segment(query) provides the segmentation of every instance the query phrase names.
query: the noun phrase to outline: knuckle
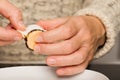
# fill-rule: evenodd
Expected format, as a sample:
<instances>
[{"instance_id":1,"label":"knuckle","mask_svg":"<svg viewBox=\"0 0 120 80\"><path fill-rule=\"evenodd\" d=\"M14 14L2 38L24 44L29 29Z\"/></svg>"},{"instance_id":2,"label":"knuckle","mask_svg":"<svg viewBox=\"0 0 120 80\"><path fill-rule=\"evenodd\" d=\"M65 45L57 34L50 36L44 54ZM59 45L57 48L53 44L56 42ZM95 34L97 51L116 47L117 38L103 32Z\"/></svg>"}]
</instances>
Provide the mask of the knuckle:
<instances>
[{"instance_id":1,"label":"knuckle","mask_svg":"<svg viewBox=\"0 0 120 80\"><path fill-rule=\"evenodd\" d=\"M79 61L80 64L84 62L86 58L84 57L86 56L82 56L80 60Z\"/></svg>"},{"instance_id":2,"label":"knuckle","mask_svg":"<svg viewBox=\"0 0 120 80\"><path fill-rule=\"evenodd\" d=\"M92 41L92 35L88 33L87 32L86 37L85 35L83 41Z\"/></svg>"},{"instance_id":3,"label":"knuckle","mask_svg":"<svg viewBox=\"0 0 120 80\"><path fill-rule=\"evenodd\" d=\"M19 9L15 9L14 12L16 15L22 15L21 10Z\"/></svg>"},{"instance_id":4,"label":"knuckle","mask_svg":"<svg viewBox=\"0 0 120 80\"><path fill-rule=\"evenodd\" d=\"M92 38L92 34L91 36L90 31L87 35L88 39L91 39Z\"/></svg>"},{"instance_id":5,"label":"knuckle","mask_svg":"<svg viewBox=\"0 0 120 80\"><path fill-rule=\"evenodd\" d=\"M74 29L71 27L65 27L63 32L67 34L64 35L68 38L72 37L74 33Z\"/></svg>"},{"instance_id":6,"label":"knuckle","mask_svg":"<svg viewBox=\"0 0 120 80\"><path fill-rule=\"evenodd\" d=\"M81 16L76 18L80 18L77 20L79 20L81 25L83 25L87 26L86 19L84 19L84 16ZM76 20L75 19L75 21L76 21Z\"/></svg>"},{"instance_id":7,"label":"knuckle","mask_svg":"<svg viewBox=\"0 0 120 80\"><path fill-rule=\"evenodd\" d=\"M77 64L79 64L83 63L86 59L86 55L85 54L87 53L76 53L79 54L75 56L75 60Z\"/></svg>"},{"instance_id":8,"label":"knuckle","mask_svg":"<svg viewBox=\"0 0 120 80\"><path fill-rule=\"evenodd\" d=\"M77 62L74 64L82 64L80 63L84 62L85 59L81 53L80 55L76 55L73 59L74 62Z\"/></svg>"},{"instance_id":9,"label":"knuckle","mask_svg":"<svg viewBox=\"0 0 120 80\"><path fill-rule=\"evenodd\" d=\"M75 46L71 43L68 43L66 47L66 51L68 55L69 54L73 51L74 47Z\"/></svg>"}]
</instances>

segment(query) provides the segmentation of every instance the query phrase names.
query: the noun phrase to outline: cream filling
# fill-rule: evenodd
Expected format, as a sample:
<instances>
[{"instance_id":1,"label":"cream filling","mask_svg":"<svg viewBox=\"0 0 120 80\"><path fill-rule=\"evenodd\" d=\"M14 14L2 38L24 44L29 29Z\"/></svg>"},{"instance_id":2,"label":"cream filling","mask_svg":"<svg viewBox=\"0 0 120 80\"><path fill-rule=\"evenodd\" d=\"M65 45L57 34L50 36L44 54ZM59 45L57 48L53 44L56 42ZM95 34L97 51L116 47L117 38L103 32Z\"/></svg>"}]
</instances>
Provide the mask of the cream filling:
<instances>
[{"instance_id":1,"label":"cream filling","mask_svg":"<svg viewBox=\"0 0 120 80\"><path fill-rule=\"evenodd\" d=\"M41 26L37 25L30 25L25 29L27 30L23 31L18 30L22 35L24 39L27 35L28 35L28 33L34 30L36 30L36 29L45 31Z\"/></svg>"}]
</instances>

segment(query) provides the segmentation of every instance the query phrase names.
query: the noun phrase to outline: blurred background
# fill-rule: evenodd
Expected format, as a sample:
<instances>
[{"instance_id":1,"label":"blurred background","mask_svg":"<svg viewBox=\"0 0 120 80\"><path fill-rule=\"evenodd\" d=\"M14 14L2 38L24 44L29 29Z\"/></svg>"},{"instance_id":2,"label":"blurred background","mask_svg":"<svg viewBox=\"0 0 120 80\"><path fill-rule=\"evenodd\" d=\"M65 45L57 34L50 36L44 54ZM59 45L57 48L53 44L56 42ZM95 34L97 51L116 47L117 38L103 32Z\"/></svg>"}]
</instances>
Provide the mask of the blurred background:
<instances>
[{"instance_id":1,"label":"blurred background","mask_svg":"<svg viewBox=\"0 0 120 80\"><path fill-rule=\"evenodd\" d=\"M42 19L49 19L61 17L70 16L74 14L76 12L81 8L84 6L78 4L83 0L8 0L15 5L19 8L20 8L23 13L24 21L26 25L34 24L38 21ZM39 65L45 63L45 56L41 55L37 55L33 54L33 52L26 48L25 43L24 45L24 40L23 40L7 46L1 47L0 48L0 67L2 67L14 65ZM88 68L91 69L101 72L106 75L112 80L120 80L120 75L119 77L120 69L120 36L118 35L115 46L113 47L111 51L108 52L108 54L98 59L92 61ZM0 26L4 26L9 22L1 16L0 17Z\"/></svg>"}]
</instances>

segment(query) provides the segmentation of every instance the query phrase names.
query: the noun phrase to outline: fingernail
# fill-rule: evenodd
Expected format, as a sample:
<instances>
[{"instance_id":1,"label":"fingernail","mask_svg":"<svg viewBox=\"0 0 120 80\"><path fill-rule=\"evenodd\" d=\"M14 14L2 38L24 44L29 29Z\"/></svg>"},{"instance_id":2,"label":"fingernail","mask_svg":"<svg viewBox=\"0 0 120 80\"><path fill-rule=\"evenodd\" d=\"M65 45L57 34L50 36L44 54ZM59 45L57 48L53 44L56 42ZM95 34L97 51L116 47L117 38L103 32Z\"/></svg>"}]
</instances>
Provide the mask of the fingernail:
<instances>
[{"instance_id":1,"label":"fingernail","mask_svg":"<svg viewBox=\"0 0 120 80\"><path fill-rule=\"evenodd\" d=\"M52 58L48 59L47 63L51 65L55 64L56 62L56 60Z\"/></svg>"},{"instance_id":2,"label":"fingernail","mask_svg":"<svg viewBox=\"0 0 120 80\"><path fill-rule=\"evenodd\" d=\"M20 21L19 23L18 21L18 24L20 28L20 29L24 31L25 30L25 26L23 22L24 21Z\"/></svg>"},{"instance_id":3,"label":"fingernail","mask_svg":"<svg viewBox=\"0 0 120 80\"><path fill-rule=\"evenodd\" d=\"M21 40L21 37L18 37L18 36L14 38L15 41L20 40Z\"/></svg>"},{"instance_id":4,"label":"fingernail","mask_svg":"<svg viewBox=\"0 0 120 80\"><path fill-rule=\"evenodd\" d=\"M43 41L42 37L39 36L36 40L36 42L43 42Z\"/></svg>"}]
</instances>

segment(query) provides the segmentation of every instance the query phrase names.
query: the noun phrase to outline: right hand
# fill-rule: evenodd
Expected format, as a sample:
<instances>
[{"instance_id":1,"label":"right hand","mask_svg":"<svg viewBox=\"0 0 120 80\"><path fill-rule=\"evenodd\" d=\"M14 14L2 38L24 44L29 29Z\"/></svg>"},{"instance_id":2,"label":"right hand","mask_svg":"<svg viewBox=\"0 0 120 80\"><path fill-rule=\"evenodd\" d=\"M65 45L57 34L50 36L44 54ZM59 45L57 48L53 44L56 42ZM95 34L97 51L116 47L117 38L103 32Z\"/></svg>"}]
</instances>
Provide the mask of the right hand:
<instances>
[{"instance_id":1,"label":"right hand","mask_svg":"<svg viewBox=\"0 0 120 80\"><path fill-rule=\"evenodd\" d=\"M84 71L90 62L93 58L97 51L98 47L104 45L105 41L105 31L106 33L104 26L100 20L97 17L93 16L86 16L83 15L79 16L71 16L66 18L61 18L50 20L40 20L38 23L38 25L42 26L46 31L40 34L36 40L36 45L34 49L36 53L37 51L39 54L48 55L46 59L46 63L50 66L54 67L58 67L58 69L56 71L57 74L61 76L68 76L80 73Z\"/></svg>"},{"instance_id":2,"label":"right hand","mask_svg":"<svg viewBox=\"0 0 120 80\"><path fill-rule=\"evenodd\" d=\"M21 11L9 2L6 0L0 0L0 14L6 18L10 21L10 25L9 23L8 26L6 28L0 27L0 46L3 46L14 42L18 40L21 40L22 39L22 35L16 30L25 30L25 26L24 26L22 18L22 14Z\"/></svg>"}]
</instances>

